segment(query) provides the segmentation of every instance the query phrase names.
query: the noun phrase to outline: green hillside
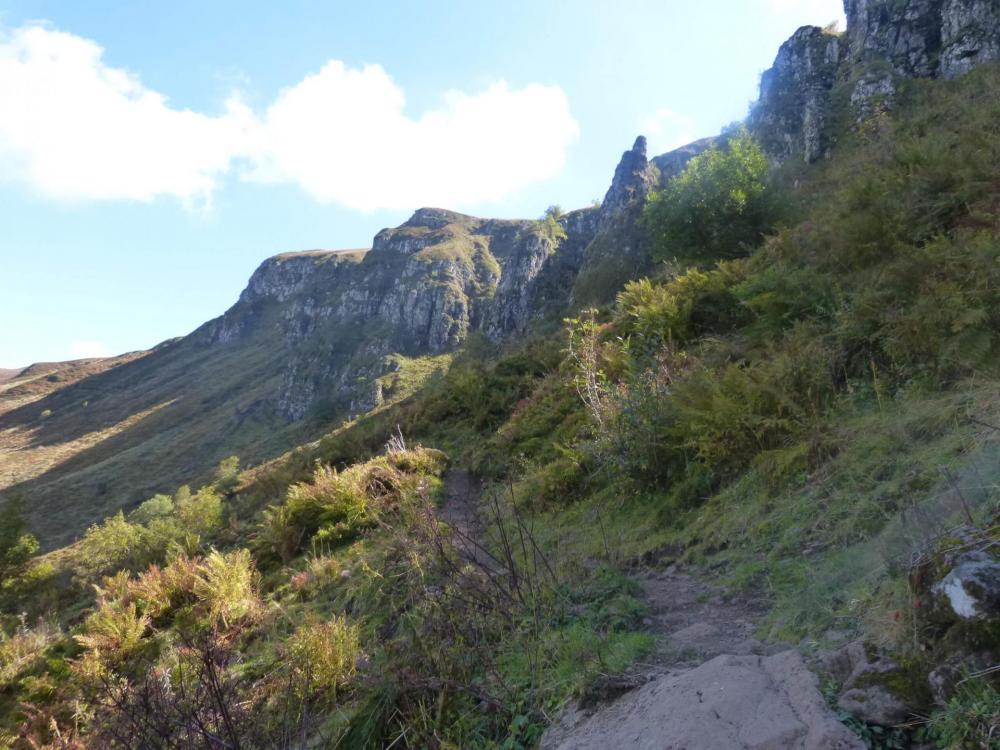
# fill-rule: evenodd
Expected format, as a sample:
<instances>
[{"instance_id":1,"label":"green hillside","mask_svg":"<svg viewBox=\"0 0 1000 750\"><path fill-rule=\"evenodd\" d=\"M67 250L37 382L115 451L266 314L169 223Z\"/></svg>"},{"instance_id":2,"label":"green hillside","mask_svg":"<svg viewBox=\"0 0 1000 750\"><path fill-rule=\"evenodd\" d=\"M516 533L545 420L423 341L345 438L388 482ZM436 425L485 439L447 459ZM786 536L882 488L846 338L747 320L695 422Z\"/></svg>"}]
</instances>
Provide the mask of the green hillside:
<instances>
[{"instance_id":1,"label":"green hillside","mask_svg":"<svg viewBox=\"0 0 1000 750\"><path fill-rule=\"evenodd\" d=\"M1000 648L994 624L954 632L918 607L911 566L921 554L933 562L961 525L961 544L997 534L1000 310L1000 69L984 67L957 81L910 81L893 109L840 133L831 159L771 169L749 133L734 132L655 194L629 232L641 232L657 261L599 308L578 308L562 327L501 346L475 334L452 356L397 358L383 386L397 396L293 452L241 473L231 460L201 489L180 488L92 526L80 542L40 558L10 499L0 532L5 636L0 641L0 683L5 740L19 747L533 747L562 704L576 697L596 701L656 648L632 571L640 565L677 563L769 602L760 636L818 648L832 639L857 636L892 653L901 667L885 679L928 719L891 730L848 721L872 747L902 747L927 739L946 747L987 747L1000 705L991 673L966 682L945 707L934 707L924 683L928 672L975 641L980 652ZM71 458L46 478L66 503L46 510L103 518L113 507L72 508L79 482L116 480L147 496L201 457L280 450L282 434L253 415L257 391L244 381L280 353L257 344L182 360L200 370L201 392L171 391L173 350L151 353L131 366L155 368L157 390L104 421L152 409L151 415L94 448L128 471L104 471L99 455ZM111 370L22 409L50 408L64 435L80 409L94 409L122 371ZM170 425L181 425L196 412L222 415L172 443ZM48 545L67 541L55 521L35 524ZM433 253L467 256L471 248L444 242ZM167 478L157 473L158 460L177 467ZM69 474L84 457L93 468ZM139 449L149 461L125 461Z\"/></svg>"}]
</instances>

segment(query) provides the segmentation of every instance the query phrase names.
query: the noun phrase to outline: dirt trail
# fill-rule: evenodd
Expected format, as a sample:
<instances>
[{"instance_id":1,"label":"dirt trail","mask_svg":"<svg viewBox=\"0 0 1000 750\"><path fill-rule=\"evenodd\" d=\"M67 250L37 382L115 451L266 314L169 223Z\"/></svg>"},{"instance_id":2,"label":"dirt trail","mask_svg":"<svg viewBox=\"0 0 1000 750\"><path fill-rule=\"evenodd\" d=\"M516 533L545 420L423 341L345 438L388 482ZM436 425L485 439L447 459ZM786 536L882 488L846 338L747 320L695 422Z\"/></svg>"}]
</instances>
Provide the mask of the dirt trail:
<instances>
[{"instance_id":1,"label":"dirt trail","mask_svg":"<svg viewBox=\"0 0 1000 750\"><path fill-rule=\"evenodd\" d=\"M567 705L541 740L540 750L603 750L626 747L653 750L863 750L864 745L828 710L817 680L797 652L779 644L763 643L752 636L768 605L766 599L727 591L671 566L662 572L647 571L635 576L652 611L646 627L658 638L655 654L643 665L646 672L625 688L607 693L620 697L594 705ZM455 470L446 476L447 498L439 514L456 532L456 546L467 560L478 560L487 555L479 544L484 530L477 514L481 487L469 473Z\"/></svg>"},{"instance_id":2,"label":"dirt trail","mask_svg":"<svg viewBox=\"0 0 1000 750\"><path fill-rule=\"evenodd\" d=\"M461 556L469 562L492 565L492 561L482 545L484 529L478 513L482 487L480 482L470 472L462 470L452 470L445 476L446 498L438 516L455 532L452 541Z\"/></svg>"},{"instance_id":3,"label":"dirt trail","mask_svg":"<svg viewBox=\"0 0 1000 750\"><path fill-rule=\"evenodd\" d=\"M649 572L636 578L643 589L646 600L652 611L650 630L659 638L655 664L668 669L696 666L719 654L749 655L774 653L783 648L779 645L765 644L753 637L757 623L767 610L766 600L743 594L735 594L671 567L664 572Z\"/></svg>"},{"instance_id":4,"label":"dirt trail","mask_svg":"<svg viewBox=\"0 0 1000 750\"><path fill-rule=\"evenodd\" d=\"M777 647L769 647L752 637L756 623L767 610L767 603L764 599L730 593L670 566L665 572L647 571L634 577L642 588L651 611L647 627L657 637L658 647L650 665L660 672L679 667L691 668L719 654L758 654L773 653ZM483 525L478 515L482 486L468 471L454 470L445 476L447 496L439 515L456 532L454 542L462 556L471 561L480 561L486 556L482 548Z\"/></svg>"}]
</instances>

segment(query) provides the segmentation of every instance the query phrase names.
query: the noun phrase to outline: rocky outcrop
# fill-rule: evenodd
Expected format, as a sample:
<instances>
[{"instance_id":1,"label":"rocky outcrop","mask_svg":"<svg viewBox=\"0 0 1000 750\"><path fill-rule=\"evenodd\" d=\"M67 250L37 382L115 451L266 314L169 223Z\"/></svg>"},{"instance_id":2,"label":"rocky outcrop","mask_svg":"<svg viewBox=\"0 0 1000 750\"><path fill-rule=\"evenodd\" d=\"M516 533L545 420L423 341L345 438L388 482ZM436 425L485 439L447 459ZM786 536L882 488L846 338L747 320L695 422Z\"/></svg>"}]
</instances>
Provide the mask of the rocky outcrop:
<instances>
[{"instance_id":1,"label":"rocky outcrop","mask_svg":"<svg viewBox=\"0 0 1000 750\"><path fill-rule=\"evenodd\" d=\"M941 11L942 25L942 40L939 64L940 73L943 77L952 78L967 73L975 67L984 63L1000 60L1000 4L995 0L945 0Z\"/></svg>"},{"instance_id":2,"label":"rocky outcrop","mask_svg":"<svg viewBox=\"0 0 1000 750\"><path fill-rule=\"evenodd\" d=\"M875 60L887 61L898 75L906 77L939 77L952 78L968 72L980 64L1000 59L1000 5L994 0L909 0L903 3L892 0L845 0L845 10L847 15L850 54L853 62L863 63Z\"/></svg>"},{"instance_id":3,"label":"rocky outcrop","mask_svg":"<svg viewBox=\"0 0 1000 750\"><path fill-rule=\"evenodd\" d=\"M638 201L642 201L656 183L655 174L648 166L646 137L639 135L631 150L624 152L616 168L612 182L601 205L601 214L606 217Z\"/></svg>"},{"instance_id":4,"label":"rocky outcrop","mask_svg":"<svg viewBox=\"0 0 1000 750\"><path fill-rule=\"evenodd\" d=\"M808 670L797 652L787 651L770 657L725 655L717 657L690 671L663 676L588 714L582 708L565 713L558 724L545 733L540 746L543 750L604 750L608 748L718 750L722 748L810 750L860 750L866 746L841 723L827 707L818 688L818 679Z\"/></svg>"},{"instance_id":5,"label":"rocky outcrop","mask_svg":"<svg viewBox=\"0 0 1000 750\"><path fill-rule=\"evenodd\" d=\"M638 219L649 193L658 186L657 171L647 158L645 137L639 136L630 150L624 152L616 168L612 183L595 217L596 229L592 239L584 251L580 273L573 282L572 301L576 307L605 301L613 295L625 281L635 276L648 262L648 251L645 234L640 228Z\"/></svg>"},{"instance_id":6,"label":"rocky outcrop","mask_svg":"<svg viewBox=\"0 0 1000 750\"><path fill-rule=\"evenodd\" d=\"M958 557L951 569L932 589L933 593L942 599L944 604L958 617L966 620L1000 618L1000 563L984 551L971 551Z\"/></svg>"},{"instance_id":7,"label":"rocky outcrop","mask_svg":"<svg viewBox=\"0 0 1000 750\"><path fill-rule=\"evenodd\" d=\"M205 326L197 336L208 345L235 345L260 337L274 337L285 350L285 363L275 400L277 413L290 420L300 420L319 400L341 405L341 411L364 411L379 402L376 379L384 373L386 355L396 352L413 355L449 351L461 345L472 331L480 331L497 341L525 330L534 318L548 309L565 304L573 275L579 270L584 250L599 227L597 208L567 213L554 224L547 221L486 220L440 209L423 208L400 227L383 230L375 237L371 251L316 251L279 255L264 262L255 272L237 304L222 317ZM630 176L622 175L620 189L631 190Z\"/></svg>"},{"instance_id":8,"label":"rocky outcrop","mask_svg":"<svg viewBox=\"0 0 1000 750\"><path fill-rule=\"evenodd\" d=\"M843 53L843 43L839 35L817 27L807 26L801 28L781 46L772 68L765 72L761 78L760 97L749 115L748 126L771 157L781 161L797 156L811 162L824 154L827 145L824 130L830 107L831 91L836 80Z\"/></svg>"},{"instance_id":9,"label":"rocky outcrop","mask_svg":"<svg viewBox=\"0 0 1000 750\"><path fill-rule=\"evenodd\" d=\"M841 687L837 702L840 708L861 721L882 726L891 726L904 722L922 707L910 700L910 696L901 694L897 688L909 684L910 678L892 658L873 647L859 641L821 656L823 668Z\"/></svg>"},{"instance_id":10,"label":"rocky outcrop","mask_svg":"<svg viewBox=\"0 0 1000 750\"><path fill-rule=\"evenodd\" d=\"M845 0L848 46L851 62L861 64L874 60L884 60L891 64L897 74L907 77L930 77L936 73L937 60L942 44L942 21L941 16L942 0L908 0L901 2L894 0Z\"/></svg>"},{"instance_id":11,"label":"rocky outcrop","mask_svg":"<svg viewBox=\"0 0 1000 750\"><path fill-rule=\"evenodd\" d=\"M720 141L718 137L706 137L661 155L652 158L650 162L659 172L659 184L662 186L681 173L691 159L707 150Z\"/></svg>"},{"instance_id":12,"label":"rocky outcrop","mask_svg":"<svg viewBox=\"0 0 1000 750\"><path fill-rule=\"evenodd\" d=\"M772 68L762 75L759 99L748 118L748 125L772 158L779 162L798 157L810 162L824 155L830 146L827 130L836 107L838 89L859 123L892 106L901 78L955 78L982 64L1000 60L1000 2L996 0L845 0L847 31L843 35L813 26L802 27L781 47Z\"/></svg>"},{"instance_id":13,"label":"rocky outcrop","mask_svg":"<svg viewBox=\"0 0 1000 750\"><path fill-rule=\"evenodd\" d=\"M480 332L496 342L523 333L541 316L564 314L583 281L599 279L601 290L588 299L613 294L624 280L641 271L648 261L643 233L637 220L649 192L657 186L657 175L678 173L690 158L712 144L711 138L657 158L659 171L647 160L645 139L641 135L621 158L603 204L536 221L482 219L437 208L420 208L405 224L378 232L370 250L290 252L267 260L257 269L236 305L195 335L206 346L236 346L271 337L283 348L283 368L275 397L275 410L288 420L300 420L319 402L331 403L334 411L357 413L379 404L378 379L386 373L390 354L420 355L447 352L461 346L471 333Z\"/></svg>"}]
</instances>

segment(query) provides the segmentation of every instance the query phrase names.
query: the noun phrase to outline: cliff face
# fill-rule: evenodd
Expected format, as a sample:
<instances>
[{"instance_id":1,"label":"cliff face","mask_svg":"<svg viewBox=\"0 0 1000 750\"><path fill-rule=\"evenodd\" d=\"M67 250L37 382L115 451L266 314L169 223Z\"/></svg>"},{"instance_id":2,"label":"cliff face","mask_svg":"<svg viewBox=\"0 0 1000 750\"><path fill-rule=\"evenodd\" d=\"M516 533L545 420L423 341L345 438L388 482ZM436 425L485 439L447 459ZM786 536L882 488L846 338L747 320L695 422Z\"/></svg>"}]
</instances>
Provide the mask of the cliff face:
<instances>
[{"instance_id":1,"label":"cliff face","mask_svg":"<svg viewBox=\"0 0 1000 750\"><path fill-rule=\"evenodd\" d=\"M283 347L285 364L275 401L277 413L292 421L301 419L319 398L340 405L345 412L371 409L378 397L373 381L392 365L386 358L395 352L411 355L446 352L459 346L476 330L497 341L524 331L535 317L566 301L568 287L564 277L575 275L583 251L597 231L593 208L574 212L560 218L561 232L542 221L481 219L441 209L424 208L399 227L379 232L370 251L314 252L279 255L264 262L254 274L238 302L227 313L194 334L204 346L234 346L256 337L276 337Z\"/></svg>"},{"instance_id":2,"label":"cliff face","mask_svg":"<svg viewBox=\"0 0 1000 750\"><path fill-rule=\"evenodd\" d=\"M381 400L377 379L395 366L393 355L443 354L460 346L475 331L498 343L525 332L538 318L562 315L570 306L604 299L647 264L647 252L637 219L643 203L661 175L673 176L695 155L709 146L711 138L659 158L660 172L647 160L645 139L641 137L623 154L602 204L560 215L555 224L549 221L482 219L436 208L420 208L404 225L379 232L370 250L293 252L268 259L254 273L238 302L220 318L205 325L192 337L201 347L235 347L266 339L281 346L282 373L273 401L275 413L292 422L303 419L318 402L330 403L336 412L355 413L370 409Z\"/></svg>"},{"instance_id":3,"label":"cliff face","mask_svg":"<svg viewBox=\"0 0 1000 750\"><path fill-rule=\"evenodd\" d=\"M781 161L800 154L809 162L822 155L826 146L824 128L830 107L830 98L844 52L844 45L841 37L816 27L802 27L781 46L773 67L762 75L759 100L753 108L748 123L768 153Z\"/></svg>"},{"instance_id":4,"label":"cliff face","mask_svg":"<svg viewBox=\"0 0 1000 750\"><path fill-rule=\"evenodd\" d=\"M993 0L911 0L907 2L894 2L890 0L845 0L848 23L848 36L852 59L857 62L875 59L888 61L896 73L908 77L937 77L952 78L963 74L980 64L1000 59L1000 4Z\"/></svg>"},{"instance_id":5,"label":"cliff face","mask_svg":"<svg viewBox=\"0 0 1000 750\"><path fill-rule=\"evenodd\" d=\"M772 157L779 161L798 157L811 162L825 154L830 144L827 129L838 91L850 106L854 118L860 122L891 103L903 78L955 78L982 64L1000 60L1000 0L844 0L848 31L841 35L815 27L802 27L781 47L772 68L762 75L759 99L747 123Z\"/></svg>"}]
</instances>

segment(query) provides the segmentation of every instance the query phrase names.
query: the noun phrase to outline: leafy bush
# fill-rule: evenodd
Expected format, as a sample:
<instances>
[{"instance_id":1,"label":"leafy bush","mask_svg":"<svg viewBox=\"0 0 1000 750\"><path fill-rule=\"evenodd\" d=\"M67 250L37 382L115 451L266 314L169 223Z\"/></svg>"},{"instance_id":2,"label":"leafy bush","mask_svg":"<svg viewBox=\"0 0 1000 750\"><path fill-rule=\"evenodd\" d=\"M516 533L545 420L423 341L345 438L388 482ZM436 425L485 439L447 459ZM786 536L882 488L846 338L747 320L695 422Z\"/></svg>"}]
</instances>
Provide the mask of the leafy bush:
<instances>
[{"instance_id":1,"label":"leafy bush","mask_svg":"<svg viewBox=\"0 0 1000 750\"><path fill-rule=\"evenodd\" d=\"M37 538L26 530L26 524L24 520L23 503L20 499L15 498L7 501L0 510L0 583L5 583L9 580L19 578L25 571L29 561L38 551L39 545Z\"/></svg>"},{"instance_id":2,"label":"leafy bush","mask_svg":"<svg viewBox=\"0 0 1000 750\"><path fill-rule=\"evenodd\" d=\"M222 499L212 486L205 486L196 493L192 494L186 486L180 488L174 497L175 513L176 519L184 533L202 537L207 536L218 530L222 523Z\"/></svg>"},{"instance_id":3,"label":"leafy bush","mask_svg":"<svg viewBox=\"0 0 1000 750\"><path fill-rule=\"evenodd\" d=\"M221 461L217 468L215 478L215 486L218 491L226 495L234 491L239 483L239 476L240 472L239 459L237 456L231 456Z\"/></svg>"},{"instance_id":4,"label":"leafy bush","mask_svg":"<svg viewBox=\"0 0 1000 750\"><path fill-rule=\"evenodd\" d=\"M836 357L827 344L808 327L800 327L791 333L780 345L772 347L752 365L742 366L731 363L716 369L702 369L680 382L673 391L673 400L676 406L676 420L671 431L678 445L709 466L723 473L731 473L747 466L756 456L783 446L788 438L819 425L821 418L836 394L834 374L837 370Z\"/></svg>"},{"instance_id":5,"label":"leafy bush","mask_svg":"<svg viewBox=\"0 0 1000 750\"><path fill-rule=\"evenodd\" d=\"M170 495L158 494L141 504L129 514L128 518L130 522L146 526L156 520L168 518L173 515L175 508L173 499Z\"/></svg>"},{"instance_id":6,"label":"leafy bush","mask_svg":"<svg viewBox=\"0 0 1000 750\"><path fill-rule=\"evenodd\" d=\"M761 149L745 129L730 137L723 146L714 146L691 160L685 170L658 193L653 194L644 214L646 224L652 234L654 256L663 259L713 260L736 257L747 254L775 224L778 216L778 200L768 182L769 161Z\"/></svg>"},{"instance_id":7,"label":"leafy bush","mask_svg":"<svg viewBox=\"0 0 1000 750\"><path fill-rule=\"evenodd\" d=\"M111 571L121 569L137 570L145 563L147 552L144 542L144 528L137 524L129 523L125 518L123 513L120 511L100 524L92 525L85 534L75 559L75 567L84 577L94 578Z\"/></svg>"}]
</instances>

